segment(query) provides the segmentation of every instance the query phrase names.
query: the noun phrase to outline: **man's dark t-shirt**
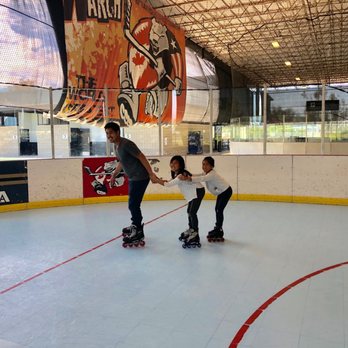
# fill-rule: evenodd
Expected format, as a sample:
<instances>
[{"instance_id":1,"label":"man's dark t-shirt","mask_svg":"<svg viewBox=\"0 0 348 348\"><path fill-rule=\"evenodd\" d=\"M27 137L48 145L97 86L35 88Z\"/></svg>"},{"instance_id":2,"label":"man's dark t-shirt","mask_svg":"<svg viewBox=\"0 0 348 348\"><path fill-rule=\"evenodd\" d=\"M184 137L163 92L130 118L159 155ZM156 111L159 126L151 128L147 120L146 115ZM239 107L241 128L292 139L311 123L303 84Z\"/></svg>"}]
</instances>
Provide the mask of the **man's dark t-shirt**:
<instances>
[{"instance_id":1,"label":"man's dark t-shirt","mask_svg":"<svg viewBox=\"0 0 348 348\"><path fill-rule=\"evenodd\" d=\"M121 137L120 143L116 148L116 155L120 161L123 169L127 176L128 176L129 180L134 181L145 180L149 178L149 174L145 168L136 156L138 156L141 152L135 143L128 139Z\"/></svg>"}]
</instances>

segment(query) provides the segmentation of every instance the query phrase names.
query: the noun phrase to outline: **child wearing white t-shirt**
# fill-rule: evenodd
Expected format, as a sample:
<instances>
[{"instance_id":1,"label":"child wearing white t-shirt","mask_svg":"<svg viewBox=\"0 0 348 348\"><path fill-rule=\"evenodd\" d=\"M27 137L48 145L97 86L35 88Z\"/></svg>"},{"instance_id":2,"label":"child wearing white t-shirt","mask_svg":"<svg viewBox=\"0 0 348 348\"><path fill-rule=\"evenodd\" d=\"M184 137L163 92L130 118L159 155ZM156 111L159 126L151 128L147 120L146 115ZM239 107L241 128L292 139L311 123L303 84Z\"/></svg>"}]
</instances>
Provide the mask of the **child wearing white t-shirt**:
<instances>
[{"instance_id":1,"label":"child wearing white t-shirt","mask_svg":"<svg viewBox=\"0 0 348 348\"><path fill-rule=\"evenodd\" d=\"M184 181L201 182L205 182L207 187L208 191L217 197L215 208L216 217L216 221L214 229L208 233L207 237L209 241L224 241L223 237L224 233L222 227L223 227L224 215L223 213L225 208L233 193L231 186L214 170L215 162L212 157L208 156L203 159L202 164L202 168L205 173L201 175L183 176L184 175L179 176L179 179Z\"/></svg>"},{"instance_id":2,"label":"child wearing white t-shirt","mask_svg":"<svg viewBox=\"0 0 348 348\"><path fill-rule=\"evenodd\" d=\"M200 242L197 213L205 193L205 190L202 184L197 181L194 183L188 181L180 180L178 176L181 175L185 178L191 176L191 173L185 169L185 162L182 156L178 156L171 157L170 164L172 180L167 181L167 180L158 179L156 182L166 187L177 185L184 196L188 203L187 211L188 217L188 229L179 235L179 240L184 242L183 246L184 248L194 246L201 246Z\"/></svg>"}]
</instances>

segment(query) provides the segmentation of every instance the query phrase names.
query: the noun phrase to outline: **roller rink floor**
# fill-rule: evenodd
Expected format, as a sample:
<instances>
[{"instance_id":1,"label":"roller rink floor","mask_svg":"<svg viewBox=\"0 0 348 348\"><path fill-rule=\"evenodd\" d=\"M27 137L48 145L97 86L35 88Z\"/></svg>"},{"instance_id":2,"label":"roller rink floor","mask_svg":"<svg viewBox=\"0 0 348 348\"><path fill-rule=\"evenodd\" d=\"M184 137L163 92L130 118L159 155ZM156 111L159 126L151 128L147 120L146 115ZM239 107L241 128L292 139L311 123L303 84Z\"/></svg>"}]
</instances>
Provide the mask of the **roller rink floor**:
<instances>
[{"instance_id":1,"label":"roller rink floor","mask_svg":"<svg viewBox=\"0 0 348 348\"><path fill-rule=\"evenodd\" d=\"M115 203L41 209L4 213L0 213L0 348L100 348L178 348L218 348L222 347L259 348L348 348L348 207L302 204L230 201L225 211L225 243L208 243L205 237L214 224L214 201L203 201L199 212L201 248L183 249L177 237L187 226L186 207L180 208L186 201L144 201L142 207L145 225L146 244L144 248L122 248L121 228L130 224L127 203Z\"/></svg>"}]
</instances>

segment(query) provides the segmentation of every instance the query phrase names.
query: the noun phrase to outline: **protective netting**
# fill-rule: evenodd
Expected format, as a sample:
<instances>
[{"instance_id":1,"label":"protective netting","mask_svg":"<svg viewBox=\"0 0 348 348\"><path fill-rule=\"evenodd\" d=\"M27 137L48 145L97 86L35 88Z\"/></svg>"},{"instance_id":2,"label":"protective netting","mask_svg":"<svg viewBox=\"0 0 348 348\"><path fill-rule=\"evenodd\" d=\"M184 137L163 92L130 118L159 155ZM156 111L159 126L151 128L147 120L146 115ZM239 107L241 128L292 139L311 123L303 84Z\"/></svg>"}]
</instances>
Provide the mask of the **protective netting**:
<instances>
[{"instance_id":1,"label":"protective netting","mask_svg":"<svg viewBox=\"0 0 348 348\"><path fill-rule=\"evenodd\" d=\"M1 64L0 75L0 83L8 84L59 88L63 86L64 79L59 51L54 30L46 2L45 0L28 0L24 1L12 0L0 0L0 30L1 34L0 47L0 60Z\"/></svg>"}]
</instances>

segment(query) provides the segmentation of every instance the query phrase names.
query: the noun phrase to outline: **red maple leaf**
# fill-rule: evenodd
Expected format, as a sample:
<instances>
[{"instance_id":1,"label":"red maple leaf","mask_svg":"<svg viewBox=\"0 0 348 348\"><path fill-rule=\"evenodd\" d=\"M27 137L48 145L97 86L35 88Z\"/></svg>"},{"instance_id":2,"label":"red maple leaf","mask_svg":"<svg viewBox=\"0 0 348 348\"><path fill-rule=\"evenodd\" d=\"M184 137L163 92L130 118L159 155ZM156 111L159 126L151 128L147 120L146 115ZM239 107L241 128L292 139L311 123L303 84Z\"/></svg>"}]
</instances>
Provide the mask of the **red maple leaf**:
<instances>
[{"instance_id":1,"label":"red maple leaf","mask_svg":"<svg viewBox=\"0 0 348 348\"><path fill-rule=\"evenodd\" d=\"M142 65L144 62L145 61L145 57L138 52L137 52L133 58L132 60L135 65Z\"/></svg>"}]
</instances>

